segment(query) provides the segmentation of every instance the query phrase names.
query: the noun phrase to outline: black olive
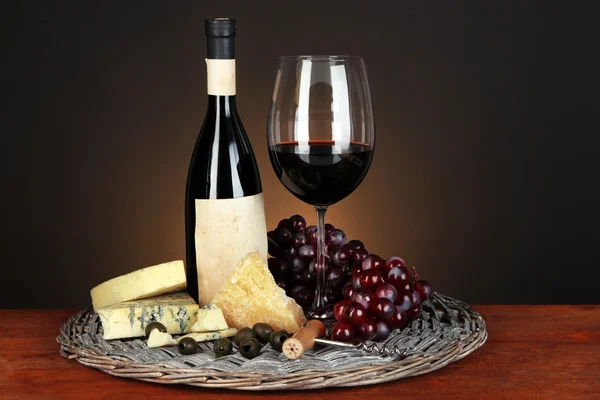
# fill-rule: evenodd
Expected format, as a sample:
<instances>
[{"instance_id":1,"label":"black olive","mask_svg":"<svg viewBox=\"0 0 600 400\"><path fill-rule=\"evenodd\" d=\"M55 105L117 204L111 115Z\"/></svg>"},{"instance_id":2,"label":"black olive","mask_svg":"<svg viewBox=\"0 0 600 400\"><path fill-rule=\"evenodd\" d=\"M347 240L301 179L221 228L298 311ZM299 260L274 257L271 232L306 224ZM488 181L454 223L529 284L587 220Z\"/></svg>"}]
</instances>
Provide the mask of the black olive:
<instances>
[{"instance_id":1,"label":"black olive","mask_svg":"<svg viewBox=\"0 0 600 400\"><path fill-rule=\"evenodd\" d=\"M198 349L198 346L197 341L190 337L185 337L180 340L178 344L178 348L179 352L183 355L188 355L196 353Z\"/></svg>"},{"instance_id":2,"label":"black olive","mask_svg":"<svg viewBox=\"0 0 600 400\"><path fill-rule=\"evenodd\" d=\"M254 358L260 354L261 349L261 345L259 341L255 338L247 338L242 341L239 346L239 350L240 354L246 358L250 359Z\"/></svg>"},{"instance_id":3,"label":"black olive","mask_svg":"<svg viewBox=\"0 0 600 400\"><path fill-rule=\"evenodd\" d=\"M269 342L269 338L273 330L270 325L269 325L265 323L257 323L253 326L252 330L253 330L256 336L256 337L260 342L264 344Z\"/></svg>"},{"instance_id":4,"label":"black olive","mask_svg":"<svg viewBox=\"0 0 600 400\"><path fill-rule=\"evenodd\" d=\"M234 341L237 346L240 346L240 344L244 339L251 338L256 338L256 334L255 333L251 328L247 327L244 328L238 331L234 337Z\"/></svg>"},{"instance_id":5,"label":"black olive","mask_svg":"<svg viewBox=\"0 0 600 400\"><path fill-rule=\"evenodd\" d=\"M218 357L228 355L232 353L232 350L233 346L232 341L228 338L223 338L216 340L213 345L213 349L216 356Z\"/></svg>"},{"instance_id":6,"label":"black olive","mask_svg":"<svg viewBox=\"0 0 600 400\"><path fill-rule=\"evenodd\" d=\"M157 329L161 332L166 333L167 331L166 327L161 323L159 322L151 322L146 326L145 331L145 336L148 337L152 331L152 330Z\"/></svg>"},{"instance_id":7,"label":"black olive","mask_svg":"<svg viewBox=\"0 0 600 400\"><path fill-rule=\"evenodd\" d=\"M272 333L270 336L269 342L272 348L277 351L280 352L282 351L282 346L285 341L286 340L291 336L287 331L283 330L279 331L277 331Z\"/></svg>"}]
</instances>

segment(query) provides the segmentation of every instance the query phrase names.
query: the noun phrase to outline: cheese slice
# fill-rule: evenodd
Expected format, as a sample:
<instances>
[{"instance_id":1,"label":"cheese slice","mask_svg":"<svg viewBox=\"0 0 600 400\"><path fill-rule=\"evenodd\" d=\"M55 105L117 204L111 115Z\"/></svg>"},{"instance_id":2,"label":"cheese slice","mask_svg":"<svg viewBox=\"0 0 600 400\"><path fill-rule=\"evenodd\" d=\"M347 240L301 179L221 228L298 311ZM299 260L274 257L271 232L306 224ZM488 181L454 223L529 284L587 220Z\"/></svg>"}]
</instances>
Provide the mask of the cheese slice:
<instances>
[{"instance_id":1,"label":"cheese slice","mask_svg":"<svg viewBox=\"0 0 600 400\"><path fill-rule=\"evenodd\" d=\"M192 338L198 342L215 340L223 338L235 336L238 330L234 328L229 328L227 329L213 332L191 333L180 337L176 339L178 343L182 339L188 337Z\"/></svg>"},{"instance_id":2,"label":"cheese slice","mask_svg":"<svg viewBox=\"0 0 600 400\"><path fill-rule=\"evenodd\" d=\"M94 310L121 302L152 297L163 294L172 293L184 290L186 287L186 278L184 265L183 261L178 260L141 269L109 280L95 287L91 290L91 294Z\"/></svg>"},{"instance_id":3,"label":"cheese slice","mask_svg":"<svg viewBox=\"0 0 600 400\"><path fill-rule=\"evenodd\" d=\"M103 338L107 340L144 336L146 326L151 322L159 322L165 326L170 334L190 333L192 325L197 322L197 315L199 307L187 293L176 293L148 299L124 302L97 309L104 331Z\"/></svg>"},{"instance_id":4,"label":"cheese slice","mask_svg":"<svg viewBox=\"0 0 600 400\"><path fill-rule=\"evenodd\" d=\"M261 322L268 323L275 330L286 330L291 333L296 332L306 322L306 318L301 307L292 299L286 296L285 291L276 285L273 277L268 269L267 264L259 253L255 252L247 255L238 263L231 278L224 285L214 298L213 303L221 309L229 326L240 329L244 327L251 327L256 323Z\"/></svg>"},{"instance_id":5,"label":"cheese slice","mask_svg":"<svg viewBox=\"0 0 600 400\"><path fill-rule=\"evenodd\" d=\"M210 304L199 309L197 322L192 326L191 331L194 332L208 332L222 330L229 328L227 323L220 308L213 304Z\"/></svg>"},{"instance_id":6,"label":"cheese slice","mask_svg":"<svg viewBox=\"0 0 600 400\"><path fill-rule=\"evenodd\" d=\"M150 334L147 343L149 348L155 348L169 346L177 345L177 341L167 332L161 332L157 329L153 329Z\"/></svg>"}]
</instances>

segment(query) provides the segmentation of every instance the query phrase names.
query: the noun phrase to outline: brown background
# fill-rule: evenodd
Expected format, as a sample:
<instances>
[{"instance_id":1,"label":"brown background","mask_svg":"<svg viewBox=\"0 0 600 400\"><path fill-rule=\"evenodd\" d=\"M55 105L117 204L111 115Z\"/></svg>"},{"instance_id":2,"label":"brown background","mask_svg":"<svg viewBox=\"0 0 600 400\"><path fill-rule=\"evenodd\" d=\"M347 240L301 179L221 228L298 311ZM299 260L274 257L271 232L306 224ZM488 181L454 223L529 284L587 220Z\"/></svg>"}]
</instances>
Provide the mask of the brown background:
<instances>
[{"instance_id":1,"label":"brown background","mask_svg":"<svg viewBox=\"0 0 600 400\"><path fill-rule=\"evenodd\" d=\"M419 2L311 1L276 1L23 2L2 10L4 33L2 71L4 103L2 123L2 284L0 307L85 307L89 302L88 289L106 279L145 266L184 257L183 206L188 161L206 108L203 21L206 17L227 16L238 18L238 106L258 160L265 194L268 227L273 228L280 219L299 212L315 222L312 210L289 194L277 180L269 163L266 144L266 116L279 54L358 54L366 59L376 114L377 142L373 167L357 191L331 209L326 218L382 256L401 255L441 292L475 303L600 303L598 286L590 275L597 269L600 218L598 188L599 157L598 118L597 15L586 2L433 2L423 6Z\"/></svg>"}]
</instances>

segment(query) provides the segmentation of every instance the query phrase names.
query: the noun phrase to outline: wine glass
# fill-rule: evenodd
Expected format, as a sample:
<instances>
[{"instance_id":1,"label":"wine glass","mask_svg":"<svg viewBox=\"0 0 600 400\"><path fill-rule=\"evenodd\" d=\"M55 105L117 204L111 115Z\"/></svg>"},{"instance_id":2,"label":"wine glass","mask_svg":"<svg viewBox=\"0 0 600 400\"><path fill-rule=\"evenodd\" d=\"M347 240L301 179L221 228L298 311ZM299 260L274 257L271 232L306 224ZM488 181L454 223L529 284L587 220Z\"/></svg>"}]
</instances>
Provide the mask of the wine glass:
<instances>
[{"instance_id":1,"label":"wine glass","mask_svg":"<svg viewBox=\"0 0 600 400\"><path fill-rule=\"evenodd\" d=\"M268 142L271 163L279 179L290 192L302 201L315 206L318 223L316 261L317 280L315 296L309 315L314 318L329 318L332 314L332 308L324 303L327 268L326 251L331 251L335 240L325 241L325 213L329 206L343 199L355 190L367 173L372 159L375 141L375 133L372 103L365 65L362 58L353 56L308 55L280 57L268 120Z\"/></svg>"}]
</instances>

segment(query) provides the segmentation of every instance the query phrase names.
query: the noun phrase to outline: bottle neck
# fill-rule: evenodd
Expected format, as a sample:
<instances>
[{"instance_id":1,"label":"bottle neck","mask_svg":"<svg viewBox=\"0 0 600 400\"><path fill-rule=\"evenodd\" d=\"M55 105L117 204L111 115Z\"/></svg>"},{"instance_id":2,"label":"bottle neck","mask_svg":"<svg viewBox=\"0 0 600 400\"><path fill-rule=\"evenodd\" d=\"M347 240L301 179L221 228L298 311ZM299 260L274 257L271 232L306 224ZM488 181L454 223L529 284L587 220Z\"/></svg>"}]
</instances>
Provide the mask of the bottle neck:
<instances>
[{"instance_id":1,"label":"bottle neck","mask_svg":"<svg viewBox=\"0 0 600 400\"><path fill-rule=\"evenodd\" d=\"M236 90L235 59L210 59L206 58L207 70L207 89L208 95L215 96L236 96Z\"/></svg>"},{"instance_id":2,"label":"bottle neck","mask_svg":"<svg viewBox=\"0 0 600 400\"><path fill-rule=\"evenodd\" d=\"M208 94L208 106L207 113L211 115L219 115L226 118L231 118L237 115L236 99L235 95L231 96L225 95L212 95Z\"/></svg>"}]
</instances>

